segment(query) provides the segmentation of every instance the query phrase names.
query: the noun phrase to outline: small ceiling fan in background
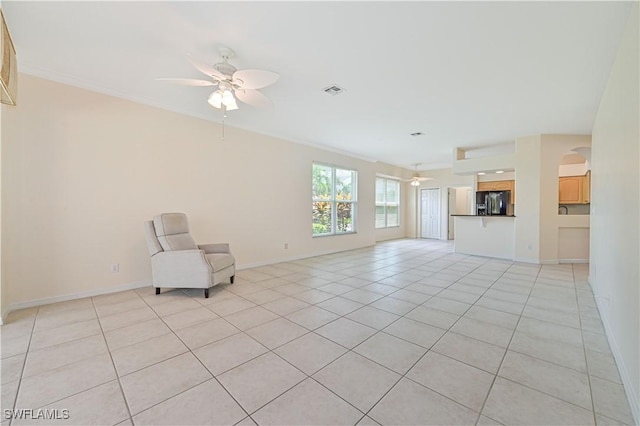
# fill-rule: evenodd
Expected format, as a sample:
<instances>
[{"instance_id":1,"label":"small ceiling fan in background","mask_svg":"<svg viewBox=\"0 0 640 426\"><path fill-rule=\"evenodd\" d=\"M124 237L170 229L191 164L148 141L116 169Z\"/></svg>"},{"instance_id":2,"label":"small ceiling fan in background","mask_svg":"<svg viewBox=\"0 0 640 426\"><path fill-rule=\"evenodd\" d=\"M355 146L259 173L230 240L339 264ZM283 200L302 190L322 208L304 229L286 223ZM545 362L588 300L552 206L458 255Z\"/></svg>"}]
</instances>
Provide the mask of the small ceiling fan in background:
<instances>
[{"instance_id":1,"label":"small ceiling fan in background","mask_svg":"<svg viewBox=\"0 0 640 426\"><path fill-rule=\"evenodd\" d=\"M238 69L227 61L236 55L232 49L222 46L218 51L224 60L211 66L190 56L189 60L194 67L207 76L212 80L206 80L179 78L159 78L155 80L167 81L182 85L199 87L218 86L216 90L208 97L208 103L224 112L238 109L236 99L247 104L258 107L267 107L272 105L271 101L263 94L257 90L275 83L279 79L279 74L270 71L253 69L237 70Z\"/></svg>"},{"instance_id":2,"label":"small ceiling fan in background","mask_svg":"<svg viewBox=\"0 0 640 426\"><path fill-rule=\"evenodd\" d=\"M403 179L403 181L411 183L409 184L416 187L420 185L420 182L429 180L433 180L435 178L427 177L422 177L419 172L418 173L417 167L421 165L423 163L413 163L415 164L410 164L415 167L415 172L412 178L410 179Z\"/></svg>"}]
</instances>

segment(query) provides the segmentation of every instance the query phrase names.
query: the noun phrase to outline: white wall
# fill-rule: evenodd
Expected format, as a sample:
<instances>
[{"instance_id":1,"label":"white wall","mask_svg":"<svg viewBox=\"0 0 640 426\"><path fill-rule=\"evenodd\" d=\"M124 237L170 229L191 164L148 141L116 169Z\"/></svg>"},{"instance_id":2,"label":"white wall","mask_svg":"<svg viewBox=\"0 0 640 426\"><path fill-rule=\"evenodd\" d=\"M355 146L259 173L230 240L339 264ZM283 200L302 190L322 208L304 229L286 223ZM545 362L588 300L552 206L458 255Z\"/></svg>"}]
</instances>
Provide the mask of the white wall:
<instances>
[{"instance_id":1,"label":"white wall","mask_svg":"<svg viewBox=\"0 0 640 426\"><path fill-rule=\"evenodd\" d=\"M2 202L2 161L0 161L0 326L2 324L7 312L7 294L8 296L7 287L5 283L5 270L3 267L3 254L2 247L4 238L3 233L4 224L2 212L4 205ZM0 159L4 158L2 138L2 112L4 109L4 105L0 109Z\"/></svg>"},{"instance_id":2,"label":"white wall","mask_svg":"<svg viewBox=\"0 0 640 426\"><path fill-rule=\"evenodd\" d=\"M514 180L516 179L516 175L514 171L510 171L502 173L487 173L484 175L477 175L477 182L482 182L501 181Z\"/></svg>"},{"instance_id":3,"label":"white wall","mask_svg":"<svg viewBox=\"0 0 640 426\"><path fill-rule=\"evenodd\" d=\"M5 227L2 212L5 204L2 201L2 161L0 161L0 324L1 326L8 311L8 286L6 285L5 270L3 266L3 244L4 238L3 230ZM3 105L0 108L0 159L4 157L2 138L2 113L5 108L10 108ZM2 0L0 0L0 10L2 5Z\"/></svg>"},{"instance_id":4,"label":"white wall","mask_svg":"<svg viewBox=\"0 0 640 426\"><path fill-rule=\"evenodd\" d=\"M564 165L560 165L559 168L558 173L560 177L569 176L584 176L590 168L588 167L590 166L588 162L583 163Z\"/></svg>"},{"instance_id":5,"label":"white wall","mask_svg":"<svg viewBox=\"0 0 640 426\"><path fill-rule=\"evenodd\" d=\"M558 261L561 263L588 263L589 259L589 251L590 231L589 227L558 227Z\"/></svg>"},{"instance_id":6,"label":"white wall","mask_svg":"<svg viewBox=\"0 0 640 426\"><path fill-rule=\"evenodd\" d=\"M639 81L639 42L640 34L638 22L639 8L637 2L634 7L601 101L593 128L592 163L591 245L590 280L607 333L618 364L635 417L636 424L640 424L640 269L640 225L640 175L638 171L640 162Z\"/></svg>"},{"instance_id":7,"label":"white wall","mask_svg":"<svg viewBox=\"0 0 640 426\"><path fill-rule=\"evenodd\" d=\"M188 214L193 236L199 243L228 241L240 267L373 245L378 237L374 228L374 185L376 172L400 176L411 171L366 161L229 127L223 142L218 124L158 109L21 74L19 82L20 103L17 108L4 111L2 156L3 266L10 304L15 306L43 299L97 291L107 291L148 282L150 278L150 261L143 234L142 222L161 212L181 211ZM311 165L314 160L355 169L359 172L358 187L357 234L311 238ZM110 274L110 264L120 264L120 273ZM406 235L404 226L393 231L398 238Z\"/></svg>"},{"instance_id":8,"label":"white wall","mask_svg":"<svg viewBox=\"0 0 640 426\"><path fill-rule=\"evenodd\" d=\"M455 214L472 214L474 208L471 204L472 197L469 195L472 191L471 187L461 187L459 188L455 188L456 201Z\"/></svg>"},{"instance_id":9,"label":"white wall","mask_svg":"<svg viewBox=\"0 0 640 426\"><path fill-rule=\"evenodd\" d=\"M540 182L541 143L539 134L535 136L524 137L516 139L516 159L517 157L515 188L516 195L515 212L517 219L515 223L515 239L514 256L515 260L533 263L538 263L540 259L539 255L540 245L540 200L542 188Z\"/></svg>"}]
</instances>

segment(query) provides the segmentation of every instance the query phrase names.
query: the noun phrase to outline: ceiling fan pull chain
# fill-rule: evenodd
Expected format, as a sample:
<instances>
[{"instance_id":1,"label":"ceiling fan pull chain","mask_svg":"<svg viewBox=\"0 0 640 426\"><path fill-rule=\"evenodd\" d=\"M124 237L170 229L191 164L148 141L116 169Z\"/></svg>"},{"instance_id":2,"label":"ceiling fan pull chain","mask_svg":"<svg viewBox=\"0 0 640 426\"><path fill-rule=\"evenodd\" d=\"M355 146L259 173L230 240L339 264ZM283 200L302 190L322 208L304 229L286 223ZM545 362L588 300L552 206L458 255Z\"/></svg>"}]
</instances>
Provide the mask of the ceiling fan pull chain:
<instances>
[{"instance_id":1,"label":"ceiling fan pull chain","mask_svg":"<svg viewBox=\"0 0 640 426\"><path fill-rule=\"evenodd\" d=\"M227 116L226 106L223 105L222 108L223 112L222 129L222 140L224 143L225 139L225 123Z\"/></svg>"}]
</instances>

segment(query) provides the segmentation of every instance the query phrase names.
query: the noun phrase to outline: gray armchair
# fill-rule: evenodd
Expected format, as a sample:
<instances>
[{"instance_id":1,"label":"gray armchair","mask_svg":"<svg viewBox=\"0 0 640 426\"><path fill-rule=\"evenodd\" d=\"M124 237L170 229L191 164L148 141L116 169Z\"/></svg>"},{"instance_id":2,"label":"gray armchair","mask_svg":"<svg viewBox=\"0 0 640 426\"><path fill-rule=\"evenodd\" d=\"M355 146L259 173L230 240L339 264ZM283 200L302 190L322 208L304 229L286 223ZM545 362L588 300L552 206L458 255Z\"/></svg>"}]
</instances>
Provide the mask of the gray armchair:
<instances>
[{"instance_id":1,"label":"gray armchair","mask_svg":"<svg viewBox=\"0 0 640 426\"><path fill-rule=\"evenodd\" d=\"M229 249L229 245L225 243L214 244L196 245L190 234L186 215L182 213L166 213L155 216L152 221L145 222L145 231L147 243L151 257L153 285L156 289L156 294L160 294L160 288L204 288L205 299L209 297L209 288L227 280L233 283L235 274L235 260Z\"/></svg>"}]
</instances>

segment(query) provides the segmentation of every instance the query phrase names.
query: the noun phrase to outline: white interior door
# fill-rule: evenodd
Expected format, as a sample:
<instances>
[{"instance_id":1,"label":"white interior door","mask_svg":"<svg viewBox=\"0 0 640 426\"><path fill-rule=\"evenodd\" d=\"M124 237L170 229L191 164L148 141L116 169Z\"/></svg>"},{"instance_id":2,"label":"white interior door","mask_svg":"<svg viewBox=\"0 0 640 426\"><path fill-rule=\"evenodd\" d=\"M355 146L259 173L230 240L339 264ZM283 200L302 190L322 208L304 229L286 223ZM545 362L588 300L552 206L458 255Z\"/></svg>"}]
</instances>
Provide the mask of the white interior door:
<instances>
[{"instance_id":1,"label":"white interior door","mask_svg":"<svg viewBox=\"0 0 640 426\"><path fill-rule=\"evenodd\" d=\"M421 189L421 237L423 238L440 239L440 188L434 188L432 189Z\"/></svg>"}]
</instances>

